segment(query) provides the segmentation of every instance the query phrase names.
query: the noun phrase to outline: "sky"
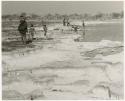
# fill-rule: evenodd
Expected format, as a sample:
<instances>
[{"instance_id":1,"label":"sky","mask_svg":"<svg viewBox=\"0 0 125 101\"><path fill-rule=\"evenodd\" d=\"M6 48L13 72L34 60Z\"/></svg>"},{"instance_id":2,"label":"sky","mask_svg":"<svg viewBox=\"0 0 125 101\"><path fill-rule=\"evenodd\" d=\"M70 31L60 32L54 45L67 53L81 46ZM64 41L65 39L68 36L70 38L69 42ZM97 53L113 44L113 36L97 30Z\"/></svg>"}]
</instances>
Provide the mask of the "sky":
<instances>
[{"instance_id":1,"label":"sky","mask_svg":"<svg viewBox=\"0 0 125 101\"><path fill-rule=\"evenodd\" d=\"M30 13L38 14L40 15L44 15L49 13L54 14L56 13L61 14L72 14L74 13L83 14L87 13L94 14L99 12L104 13L119 12L123 10L123 1L2 1L2 14L19 14L23 12Z\"/></svg>"}]
</instances>

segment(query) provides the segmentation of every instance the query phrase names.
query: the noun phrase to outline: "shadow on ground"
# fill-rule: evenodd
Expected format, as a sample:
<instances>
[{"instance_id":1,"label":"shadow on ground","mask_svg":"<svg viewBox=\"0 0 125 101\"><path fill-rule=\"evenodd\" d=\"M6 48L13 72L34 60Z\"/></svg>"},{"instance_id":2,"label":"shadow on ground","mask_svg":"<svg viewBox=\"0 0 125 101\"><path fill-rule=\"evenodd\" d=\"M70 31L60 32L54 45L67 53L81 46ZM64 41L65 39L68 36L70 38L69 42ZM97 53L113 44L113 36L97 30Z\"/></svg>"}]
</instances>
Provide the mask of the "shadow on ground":
<instances>
[{"instance_id":1,"label":"shadow on ground","mask_svg":"<svg viewBox=\"0 0 125 101\"><path fill-rule=\"evenodd\" d=\"M35 46L38 46L33 43L36 42L34 43L39 42L44 43L42 42L53 40L53 38L46 38L48 39L42 38L34 38L34 42L28 42L27 44L23 44L22 41L11 41L13 40L7 41L3 41L2 44L2 51L5 52L9 52L17 49L30 48L35 48Z\"/></svg>"}]
</instances>

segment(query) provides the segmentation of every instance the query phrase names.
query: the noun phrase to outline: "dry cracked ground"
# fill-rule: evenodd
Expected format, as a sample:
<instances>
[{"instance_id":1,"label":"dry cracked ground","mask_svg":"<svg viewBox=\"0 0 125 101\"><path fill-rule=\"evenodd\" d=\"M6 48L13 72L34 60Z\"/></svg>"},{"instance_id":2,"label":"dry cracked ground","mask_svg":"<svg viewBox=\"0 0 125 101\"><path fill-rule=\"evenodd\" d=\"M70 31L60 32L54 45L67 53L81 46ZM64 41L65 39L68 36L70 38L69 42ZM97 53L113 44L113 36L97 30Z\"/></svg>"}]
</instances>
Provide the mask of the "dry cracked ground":
<instances>
[{"instance_id":1,"label":"dry cracked ground","mask_svg":"<svg viewBox=\"0 0 125 101\"><path fill-rule=\"evenodd\" d=\"M3 100L17 100L21 99L22 100L26 99L31 100L60 99L68 99L72 100L81 99L110 99L123 99L123 44L120 42L105 40L98 42L84 42L84 40L79 42L73 39L79 38L79 34L71 34L71 31L64 32L56 30L51 33L53 33L52 38L44 39L39 39L41 38L35 39L33 43L26 45L22 45L20 41L9 41L5 42L3 46L2 61L2 94Z\"/></svg>"}]
</instances>

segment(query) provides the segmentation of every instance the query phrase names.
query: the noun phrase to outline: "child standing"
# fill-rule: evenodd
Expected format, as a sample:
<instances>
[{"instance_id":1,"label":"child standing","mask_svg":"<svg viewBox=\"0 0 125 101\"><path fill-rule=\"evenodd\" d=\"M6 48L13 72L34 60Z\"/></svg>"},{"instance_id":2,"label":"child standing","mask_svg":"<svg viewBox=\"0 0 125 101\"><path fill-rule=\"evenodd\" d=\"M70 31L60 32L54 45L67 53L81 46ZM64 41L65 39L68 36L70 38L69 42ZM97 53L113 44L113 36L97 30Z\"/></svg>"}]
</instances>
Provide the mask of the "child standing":
<instances>
[{"instance_id":1,"label":"child standing","mask_svg":"<svg viewBox=\"0 0 125 101\"><path fill-rule=\"evenodd\" d=\"M35 29L32 23L28 28L28 30L26 34L27 38L27 43L32 42L34 37Z\"/></svg>"},{"instance_id":2,"label":"child standing","mask_svg":"<svg viewBox=\"0 0 125 101\"><path fill-rule=\"evenodd\" d=\"M29 30L31 35L31 39L33 42L34 36L34 35L36 32L33 24L30 25L30 30Z\"/></svg>"},{"instance_id":3,"label":"child standing","mask_svg":"<svg viewBox=\"0 0 125 101\"><path fill-rule=\"evenodd\" d=\"M64 17L63 21L63 25L64 27L66 22L65 21L66 19Z\"/></svg>"},{"instance_id":4,"label":"child standing","mask_svg":"<svg viewBox=\"0 0 125 101\"><path fill-rule=\"evenodd\" d=\"M45 37L47 33L47 26L45 25L43 25L44 35Z\"/></svg>"},{"instance_id":5,"label":"child standing","mask_svg":"<svg viewBox=\"0 0 125 101\"><path fill-rule=\"evenodd\" d=\"M31 37L30 28L27 28L27 30L28 30L26 34L27 40L27 44L31 42Z\"/></svg>"}]
</instances>

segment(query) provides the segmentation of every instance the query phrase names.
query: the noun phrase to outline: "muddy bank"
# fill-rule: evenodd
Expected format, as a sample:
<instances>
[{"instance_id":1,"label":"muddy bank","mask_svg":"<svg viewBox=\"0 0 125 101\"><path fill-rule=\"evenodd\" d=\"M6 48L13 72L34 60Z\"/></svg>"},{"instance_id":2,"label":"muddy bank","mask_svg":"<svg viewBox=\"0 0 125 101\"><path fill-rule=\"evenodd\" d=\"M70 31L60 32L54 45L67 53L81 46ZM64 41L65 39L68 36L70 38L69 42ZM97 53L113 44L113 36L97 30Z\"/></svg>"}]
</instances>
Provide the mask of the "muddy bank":
<instances>
[{"instance_id":1,"label":"muddy bank","mask_svg":"<svg viewBox=\"0 0 125 101\"><path fill-rule=\"evenodd\" d=\"M60 99L81 100L86 99L113 99L117 100L119 99L123 99L123 60L123 43L117 41L103 40L99 42L83 42L85 41L77 42L73 40L81 36L78 34L67 34L59 31L55 31L53 35L53 40L47 40L43 39L35 40L32 44L25 46L21 46L20 42L18 43L10 43L9 45L11 49L14 44L15 48L11 50L3 51L2 58L2 87L3 99L5 100L12 99L10 100L19 99L23 100L25 99L40 100L49 99L53 100Z\"/></svg>"}]
</instances>

